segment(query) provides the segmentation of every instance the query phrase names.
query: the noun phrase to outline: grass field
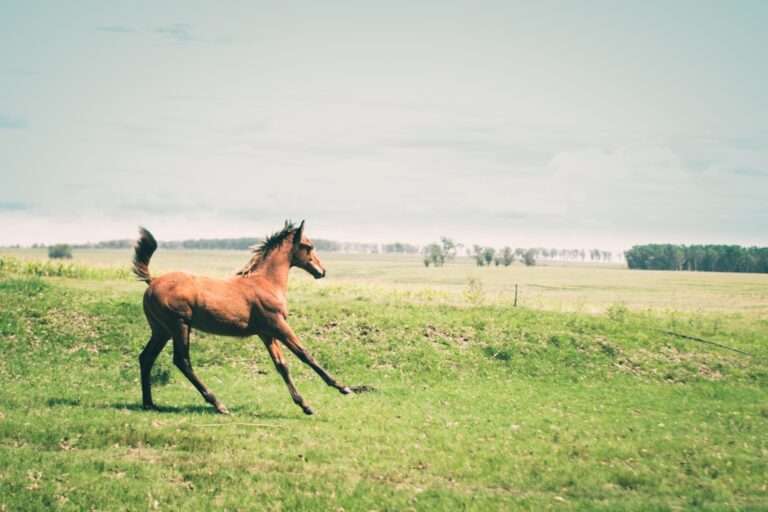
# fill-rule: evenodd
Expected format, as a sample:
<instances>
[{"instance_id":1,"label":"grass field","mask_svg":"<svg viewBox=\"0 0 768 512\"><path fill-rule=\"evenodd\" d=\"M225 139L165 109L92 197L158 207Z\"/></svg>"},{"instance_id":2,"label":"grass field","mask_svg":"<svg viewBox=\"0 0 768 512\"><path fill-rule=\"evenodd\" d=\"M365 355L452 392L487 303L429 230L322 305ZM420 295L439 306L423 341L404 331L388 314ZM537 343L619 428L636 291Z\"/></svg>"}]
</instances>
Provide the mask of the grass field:
<instances>
[{"instance_id":1,"label":"grass field","mask_svg":"<svg viewBox=\"0 0 768 512\"><path fill-rule=\"evenodd\" d=\"M201 377L234 414L216 416L172 364L168 348L154 370L154 395L162 412L141 411L137 357L149 334L140 307L143 285L104 272L79 278L37 277L19 270L0 272L0 510L190 510L216 508L232 510L688 510L768 510L768 276L637 272L608 267L477 268L467 262L426 270L416 258L326 255L329 278L316 282L293 270L290 293L291 325L326 368L350 385L372 385L373 392L341 397L292 357L289 362L299 389L318 414L308 418L293 404L259 341L221 338L192 332L192 361ZM152 272L181 268L216 275L228 275L248 258L244 253L160 251L152 262ZM109 270L128 261L129 252L76 251L75 263ZM748 356L664 334L666 329L714 340L754 354ZM31 260L44 255L33 251L7 251L3 254ZM514 285L519 284L521 307L511 307Z\"/></svg>"}]
</instances>

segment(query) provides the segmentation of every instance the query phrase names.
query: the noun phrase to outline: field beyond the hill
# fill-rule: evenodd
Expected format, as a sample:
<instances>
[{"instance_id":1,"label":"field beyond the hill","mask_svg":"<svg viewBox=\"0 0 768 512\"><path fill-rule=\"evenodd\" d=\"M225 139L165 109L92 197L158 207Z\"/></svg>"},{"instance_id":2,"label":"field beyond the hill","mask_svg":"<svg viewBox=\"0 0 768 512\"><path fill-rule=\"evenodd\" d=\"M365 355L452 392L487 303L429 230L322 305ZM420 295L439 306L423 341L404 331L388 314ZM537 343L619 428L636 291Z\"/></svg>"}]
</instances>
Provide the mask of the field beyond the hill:
<instances>
[{"instance_id":1,"label":"field beyond the hill","mask_svg":"<svg viewBox=\"0 0 768 512\"><path fill-rule=\"evenodd\" d=\"M329 277L317 282L295 269L291 273L289 322L319 362L346 384L368 386L371 391L346 397L338 394L292 356L287 356L296 385L318 414L308 418L294 405L259 339L228 339L193 331L191 355L196 372L234 414L217 416L172 364L170 346L161 354L153 372L153 390L160 412L142 411L137 358L149 334L140 304L144 286L127 276L129 251L75 251L74 266L39 263L45 253L32 250L1 250L0 279L0 510L380 510L721 510L768 509L768 275L632 271L600 266L476 267L466 260L428 269L415 257L322 255ZM248 259L247 253L218 251L160 251L151 262L152 274L179 269L219 276L230 275ZM670 331L717 342L752 355L747 355L672 335ZM519 307L512 307L517 284Z\"/></svg>"}]
</instances>

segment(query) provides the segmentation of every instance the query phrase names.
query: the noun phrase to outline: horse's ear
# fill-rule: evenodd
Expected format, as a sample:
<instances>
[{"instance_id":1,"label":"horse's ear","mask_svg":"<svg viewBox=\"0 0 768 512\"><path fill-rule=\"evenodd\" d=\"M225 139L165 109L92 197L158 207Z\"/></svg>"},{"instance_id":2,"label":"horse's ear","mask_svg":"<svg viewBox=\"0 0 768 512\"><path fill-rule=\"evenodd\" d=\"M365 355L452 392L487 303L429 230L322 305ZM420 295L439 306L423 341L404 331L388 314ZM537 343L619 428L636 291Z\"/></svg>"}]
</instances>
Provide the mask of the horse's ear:
<instances>
[{"instance_id":1,"label":"horse's ear","mask_svg":"<svg viewBox=\"0 0 768 512\"><path fill-rule=\"evenodd\" d=\"M300 243L303 235L305 221L303 220L302 220L299 226L296 230L295 232L293 241L294 245L296 245Z\"/></svg>"}]
</instances>

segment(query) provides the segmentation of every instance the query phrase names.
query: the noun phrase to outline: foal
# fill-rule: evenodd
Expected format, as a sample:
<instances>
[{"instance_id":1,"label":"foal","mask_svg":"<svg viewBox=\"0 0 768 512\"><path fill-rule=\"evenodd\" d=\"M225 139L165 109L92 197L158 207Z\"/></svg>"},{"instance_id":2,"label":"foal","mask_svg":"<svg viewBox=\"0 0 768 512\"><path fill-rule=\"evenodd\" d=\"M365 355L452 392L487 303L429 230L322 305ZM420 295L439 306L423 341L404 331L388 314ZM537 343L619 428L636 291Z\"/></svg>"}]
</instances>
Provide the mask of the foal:
<instances>
[{"instance_id":1,"label":"foal","mask_svg":"<svg viewBox=\"0 0 768 512\"><path fill-rule=\"evenodd\" d=\"M326 273L309 239L304 236L304 221L297 227L287 221L282 230L269 237L263 242L247 265L233 278L223 280L174 272L157 277L150 276L148 264L158 245L151 233L140 227L140 237L135 247L133 270L138 279L148 284L143 301L144 312L151 329L151 336L140 357L142 395L144 409L155 409L151 394L150 371L157 357L169 340L173 339L173 362L202 395L219 413L228 414L228 410L201 381L193 371L189 355L190 333L193 328L214 334L241 337L257 334L266 346L277 370L285 382L293 400L309 416L314 412L298 392L292 380L278 341L314 370L326 383L344 394L349 394L352 389L339 383L321 367L303 346L286 321L288 314L286 292L289 269L294 266L301 268L317 279L324 277Z\"/></svg>"}]
</instances>

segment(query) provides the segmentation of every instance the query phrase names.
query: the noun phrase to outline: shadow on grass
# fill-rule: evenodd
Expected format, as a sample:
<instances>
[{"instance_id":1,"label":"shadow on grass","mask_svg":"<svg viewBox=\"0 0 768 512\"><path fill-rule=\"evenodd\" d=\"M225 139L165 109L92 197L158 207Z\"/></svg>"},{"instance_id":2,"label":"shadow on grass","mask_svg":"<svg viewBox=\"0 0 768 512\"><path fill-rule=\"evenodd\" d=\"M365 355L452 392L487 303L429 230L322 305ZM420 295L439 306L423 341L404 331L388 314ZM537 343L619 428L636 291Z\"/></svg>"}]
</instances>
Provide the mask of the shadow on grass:
<instances>
[{"instance_id":1,"label":"shadow on grass","mask_svg":"<svg viewBox=\"0 0 768 512\"><path fill-rule=\"evenodd\" d=\"M379 391L374 387L369 385L359 385L357 386L353 386L349 389L351 389L353 393L358 394L373 392Z\"/></svg>"},{"instance_id":2,"label":"shadow on grass","mask_svg":"<svg viewBox=\"0 0 768 512\"><path fill-rule=\"evenodd\" d=\"M80 399L62 398L55 397L49 398L46 402L47 407L69 406L73 406L72 407L81 405Z\"/></svg>"},{"instance_id":3,"label":"shadow on grass","mask_svg":"<svg viewBox=\"0 0 768 512\"><path fill-rule=\"evenodd\" d=\"M186 413L219 415L212 406L205 404L201 404L181 406L159 406L153 410L147 410L139 403L132 403L122 402L107 404L92 404L82 403L80 399L65 398L57 397L52 397L47 399L45 403L49 407L91 407L146 412L186 414ZM232 410L235 412L244 408L237 407Z\"/></svg>"},{"instance_id":4,"label":"shadow on grass","mask_svg":"<svg viewBox=\"0 0 768 512\"><path fill-rule=\"evenodd\" d=\"M116 402L118 403L107 404L99 407L151 413L182 414L208 414L214 416L220 415L212 406L205 404L185 405L181 406L165 405L159 405L152 409L146 409L139 403ZM229 410L234 413L242 410L242 407L234 407Z\"/></svg>"},{"instance_id":5,"label":"shadow on grass","mask_svg":"<svg viewBox=\"0 0 768 512\"><path fill-rule=\"evenodd\" d=\"M53 397L46 400L46 405L51 408L56 407L81 407L101 409L112 409L122 411L144 412L148 414L189 415L202 415L214 417L219 416L223 418L232 417L242 419L280 420L301 420L306 417L297 407L296 414L282 414L266 411L256 411L247 406L235 406L229 408L231 415L221 415L211 406L207 404L194 404L178 406L170 405L160 405L153 409L144 409L141 403L133 402L93 403L84 403L79 399ZM358 386L352 388L354 393L362 393L376 391L372 386ZM327 421L326 419L314 417L313 421Z\"/></svg>"},{"instance_id":6,"label":"shadow on grass","mask_svg":"<svg viewBox=\"0 0 768 512\"><path fill-rule=\"evenodd\" d=\"M158 406L154 409L144 409L142 405L138 403L117 402L110 404L100 405L97 407L142 412L150 414L186 414L207 415L224 418L232 417L239 418L294 420L303 418L304 415L299 412L294 416L284 415L266 412L254 412L243 406L228 407L232 415L221 415L211 406L206 404L202 404L179 406L167 406L169 405Z\"/></svg>"}]
</instances>

